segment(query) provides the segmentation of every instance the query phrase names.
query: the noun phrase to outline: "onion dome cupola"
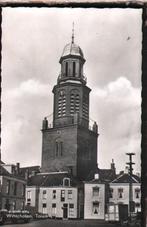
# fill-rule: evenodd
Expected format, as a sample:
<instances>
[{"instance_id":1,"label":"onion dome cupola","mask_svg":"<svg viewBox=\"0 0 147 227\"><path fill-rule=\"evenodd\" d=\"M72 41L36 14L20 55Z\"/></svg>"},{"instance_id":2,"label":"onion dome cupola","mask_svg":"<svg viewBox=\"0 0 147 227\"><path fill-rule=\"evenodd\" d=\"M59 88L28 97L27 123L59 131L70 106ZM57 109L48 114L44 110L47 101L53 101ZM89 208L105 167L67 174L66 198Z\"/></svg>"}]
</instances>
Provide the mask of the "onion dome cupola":
<instances>
[{"instance_id":1,"label":"onion dome cupola","mask_svg":"<svg viewBox=\"0 0 147 227\"><path fill-rule=\"evenodd\" d=\"M62 55L59 62L61 65L61 72L58 78L58 83L65 81L68 81L69 79L75 81L79 81L84 84L86 84L86 79L83 74L83 66L85 62L85 61L82 49L74 42L74 30L73 28L72 34L72 38L71 43L69 43L64 47Z\"/></svg>"}]
</instances>

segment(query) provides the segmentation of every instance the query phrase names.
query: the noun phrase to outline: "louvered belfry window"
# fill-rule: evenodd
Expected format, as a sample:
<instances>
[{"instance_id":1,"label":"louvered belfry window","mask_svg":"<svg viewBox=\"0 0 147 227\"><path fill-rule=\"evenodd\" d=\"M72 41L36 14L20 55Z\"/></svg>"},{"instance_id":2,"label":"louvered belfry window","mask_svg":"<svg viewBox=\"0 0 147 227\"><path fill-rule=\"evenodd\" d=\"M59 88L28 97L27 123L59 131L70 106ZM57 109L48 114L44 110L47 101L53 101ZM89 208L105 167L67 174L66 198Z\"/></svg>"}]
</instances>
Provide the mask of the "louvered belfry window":
<instances>
[{"instance_id":1,"label":"louvered belfry window","mask_svg":"<svg viewBox=\"0 0 147 227\"><path fill-rule=\"evenodd\" d=\"M64 91L62 89L59 93L58 102L58 117L61 117L66 115L66 95Z\"/></svg>"},{"instance_id":2,"label":"louvered belfry window","mask_svg":"<svg viewBox=\"0 0 147 227\"><path fill-rule=\"evenodd\" d=\"M71 92L70 97L70 114L74 114L79 112L80 104L80 97L78 93L79 92L75 90Z\"/></svg>"},{"instance_id":3,"label":"louvered belfry window","mask_svg":"<svg viewBox=\"0 0 147 227\"><path fill-rule=\"evenodd\" d=\"M87 95L84 95L83 100L83 117L86 119L88 119L88 107L89 103L88 105L88 99Z\"/></svg>"}]
</instances>

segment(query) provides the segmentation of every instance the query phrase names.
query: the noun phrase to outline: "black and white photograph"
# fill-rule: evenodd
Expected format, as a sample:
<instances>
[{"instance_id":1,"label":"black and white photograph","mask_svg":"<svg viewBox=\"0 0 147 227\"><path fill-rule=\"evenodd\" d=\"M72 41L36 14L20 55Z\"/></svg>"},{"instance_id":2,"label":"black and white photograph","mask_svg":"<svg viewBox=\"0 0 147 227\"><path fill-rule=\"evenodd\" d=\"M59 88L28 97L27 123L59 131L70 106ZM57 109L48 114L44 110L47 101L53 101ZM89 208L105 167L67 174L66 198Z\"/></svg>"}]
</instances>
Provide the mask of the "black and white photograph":
<instances>
[{"instance_id":1,"label":"black and white photograph","mask_svg":"<svg viewBox=\"0 0 147 227\"><path fill-rule=\"evenodd\" d=\"M75 8L65 7L61 8L55 7L46 8L28 7L6 7L2 9L1 68L1 106L1 140L0 163L0 222L8 227L17 224L28 227L42 226L59 227L65 226L80 227L113 227L128 226L141 227L140 221L141 211L141 94L142 86L141 82L142 68L142 9L136 8Z\"/></svg>"}]
</instances>

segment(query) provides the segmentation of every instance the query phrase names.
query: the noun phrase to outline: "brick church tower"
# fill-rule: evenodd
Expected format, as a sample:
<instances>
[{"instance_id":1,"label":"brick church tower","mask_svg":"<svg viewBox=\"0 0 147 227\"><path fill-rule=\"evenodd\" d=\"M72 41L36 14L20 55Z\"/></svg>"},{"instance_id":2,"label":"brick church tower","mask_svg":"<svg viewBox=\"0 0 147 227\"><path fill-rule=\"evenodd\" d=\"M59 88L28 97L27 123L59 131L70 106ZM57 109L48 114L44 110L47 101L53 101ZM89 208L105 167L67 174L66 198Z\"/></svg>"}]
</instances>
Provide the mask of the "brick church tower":
<instances>
[{"instance_id":1,"label":"brick church tower","mask_svg":"<svg viewBox=\"0 0 147 227\"><path fill-rule=\"evenodd\" d=\"M89 94L91 90L90 88L86 86L86 79L83 75L83 68L85 61L83 53L80 47L74 43L74 35L72 35L72 39L71 43L67 44L64 48L62 55L59 62L61 65L61 72L57 80L57 84L53 88L54 99L53 116L53 127L49 126L47 118L44 118L42 128L42 172L68 171L81 180L85 180L89 174L97 165L97 147L98 127L95 121L90 129L89 124Z\"/></svg>"}]
</instances>

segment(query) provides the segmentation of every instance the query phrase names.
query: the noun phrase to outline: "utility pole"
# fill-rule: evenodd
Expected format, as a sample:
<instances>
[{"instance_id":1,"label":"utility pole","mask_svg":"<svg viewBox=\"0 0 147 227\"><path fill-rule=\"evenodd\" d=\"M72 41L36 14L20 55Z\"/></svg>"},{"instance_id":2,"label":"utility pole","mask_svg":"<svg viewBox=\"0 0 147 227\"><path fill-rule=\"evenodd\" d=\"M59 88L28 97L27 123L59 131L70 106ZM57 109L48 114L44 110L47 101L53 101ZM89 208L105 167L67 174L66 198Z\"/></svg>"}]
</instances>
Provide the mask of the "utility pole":
<instances>
[{"instance_id":1,"label":"utility pole","mask_svg":"<svg viewBox=\"0 0 147 227\"><path fill-rule=\"evenodd\" d=\"M125 163L129 166L129 173L130 177L129 184L129 210L130 222L132 218L132 212L134 212L134 208L133 195L132 179L133 169L132 167L135 163L132 162L132 156L136 154L134 153L127 153L125 154L129 156L129 162Z\"/></svg>"}]
</instances>

